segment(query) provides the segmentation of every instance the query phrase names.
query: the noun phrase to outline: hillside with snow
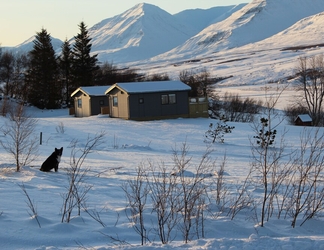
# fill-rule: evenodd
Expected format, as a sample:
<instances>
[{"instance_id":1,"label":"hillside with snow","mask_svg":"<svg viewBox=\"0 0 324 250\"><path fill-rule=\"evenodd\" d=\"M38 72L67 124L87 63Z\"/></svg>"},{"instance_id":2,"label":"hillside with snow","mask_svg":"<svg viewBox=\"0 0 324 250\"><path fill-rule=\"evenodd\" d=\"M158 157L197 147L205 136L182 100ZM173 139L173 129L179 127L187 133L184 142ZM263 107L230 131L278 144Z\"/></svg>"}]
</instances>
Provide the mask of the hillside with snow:
<instances>
[{"instance_id":1,"label":"hillside with snow","mask_svg":"<svg viewBox=\"0 0 324 250\"><path fill-rule=\"evenodd\" d=\"M95 25L89 29L89 34L92 39L92 51L98 54L99 61L126 62L135 61L149 58L167 51L181 44L200 31L197 27L191 25L181 21L181 19L174 16L156 6L145 3L141 3L128 10L121 14L111 18L106 19Z\"/></svg>"},{"instance_id":2,"label":"hillside with snow","mask_svg":"<svg viewBox=\"0 0 324 250\"><path fill-rule=\"evenodd\" d=\"M148 74L165 73L173 79L178 80L180 71L187 70L199 71L206 68L213 76L226 77L227 79L219 83L218 86L262 85L269 82L281 82L293 76L297 60L301 56L310 56L322 53L321 45L324 37L323 22L324 0L313 0L311 4L303 0L254 0L249 3L235 6L217 7L206 10L186 10L174 15L168 13L156 6L149 4L139 4L119 15L104 20L89 29L92 45L92 53L97 54L100 61L112 62L121 67L131 67ZM17 47L32 47L32 39ZM292 48L305 45L305 49L283 50L287 48ZM205 28L196 35L198 27ZM61 48L55 40L55 48Z\"/></svg>"},{"instance_id":3,"label":"hillside with snow","mask_svg":"<svg viewBox=\"0 0 324 250\"><path fill-rule=\"evenodd\" d=\"M230 16L235 12L244 7L247 4L237 4L239 5L223 6L219 6L208 9L190 9L182 11L173 15L177 18L188 25L197 30L197 33L212 24L224 20Z\"/></svg>"},{"instance_id":4,"label":"hillside with snow","mask_svg":"<svg viewBox=\"0 0 324 250\"><path fill-rule=\"evenodd\" d=\"M35 36L36 35L32 36L31 37L20 44L14 47L10 48L5 48L3 49L7 49L18 52L20 51L23 52L28 52L32 50L34 45ZM55 51L60 50L63 43L61 40L53 37L50 38L52 39L51 41L53 48Z\"/></svg>"},{"instance_id":5,"label":"hillside with snow","mask_svg":"<svg viewBox=\"0 0 324 250\"><path fill-rule=\"evenodd\" d=\"M183 44L164 54L160 55L152 60L160 60L164 58L170 59L189 58L197 58L220 51L233 48L260 41L270 37L288 28L300 20L306 17L317 14L324 11L324 1L320 0L314 0L311 5L308 1L300 0L287 0L283 1L275 0L254 0L241 9L234 13L228 18L222 21L209 26ZM301 36L299 39L303 39Z\"/></svg>"},{"instance_id":6,"label":"hillside with snow","mask_svg":"<svg viewBox=\"0 0 324 250\"><path fill-rule=\"evenodd\" d=\"M118 15L103 20L89 28L89 34L91 38L92 48L92 53L97 54L100 61L105 61L117 63L124 63L146 59L160 54L166 52L183 43L190 38L212 23L226 18L234 12L243 7L245 4L234 6L216 7L204 10L203 9L185 10L177 14L172 15L157 6L145 3L140 3ZM12 48L3 48L6 49L11 49L15 51L30 51L33 47L34 35L24 42ZM62 42L58 39L53 38L53 48L60 54ZM73 37L69 40L73 44Z\"/></svg>"},{"instance_id":7,"label":"hillside with snow","mask_svg":"<svg viewBox=\"0 0 324 250\"><path fill-rule=\"evenodd\" d=\"M184 47L180 46L169 52L147 60L127 65L143 69L150 74L163 73L167 74L173 79L179 79L180 72L186 70L198 72L205 68L214 76L226 78L215 86L218 91L236 92L243 89L245 94L251 90L258 92L265 84L279 82L293 82L296 67L299 57L309 57L324 53L323 46L324 30L322 29L324 22L324 13L319 11L324 8L324 2L314 1L318 11L313 6L307 5L301 0L278 2L269 1L253 1L227 19L212 26L230 24L238 28L231 31L228 39L219 40L200 50L198 45L191 47L190 53L185 53ZM282 31L276 32L272 31L276 29L280 30L278 26L271 28L271 23L276 24L276 20L281 20ZM295 10L294 14L288 14L286 23L283 15L284 9ZM305 17L295 22L298 12L302 17L306 13L319 12L319 13ZM216 51L217 47L228 46L232 44L233 48L226 48ZM254 32L251 28L259 26L259 32ZM250 18L245 14L244 22L241 13L250 13ZM242 45L249 39L257 41ZM259 6L259 11L256 11L256 6ZM261 35L266 38L261 41ZM291 9L286 3L292 5ZM237 47L233 45L236 40ZM264 4L261 9L260 3ZM242 41L241 46L237 45Z\"/></svg>"}]
</instances>

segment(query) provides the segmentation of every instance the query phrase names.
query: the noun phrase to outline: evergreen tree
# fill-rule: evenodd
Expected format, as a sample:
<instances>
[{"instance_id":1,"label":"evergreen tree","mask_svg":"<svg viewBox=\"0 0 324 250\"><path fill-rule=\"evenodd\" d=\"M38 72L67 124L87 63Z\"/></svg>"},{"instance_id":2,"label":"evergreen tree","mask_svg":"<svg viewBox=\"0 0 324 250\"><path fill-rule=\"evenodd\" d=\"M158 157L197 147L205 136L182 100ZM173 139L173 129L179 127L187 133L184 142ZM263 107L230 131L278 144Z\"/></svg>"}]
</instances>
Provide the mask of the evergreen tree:
<instances>
[{"instance_id":1,"label":"evergreen tree","mask_svg":"<svg viewBox=\"0 0 324 250\"><path fill-rule=\"evenodd\" d=\"M33 48L30 52L30 62L29 67L26 74L26 80L28 95L28 101L32 104L39 108L48 108L46 109L58 108L61 96L61 91L60 87L58 83L58 68L57 59L53 47L51 43L51 38L49 33L44 29L42 29L41 32L36 33L36 37Z\"/></svg>"},{"instance_id":2,"label":"evergreen tree","mask_svg":"<svg viewBox=\"0 0 324 250\"><path fill-rule=\"evenodd\" d=\"M60 77L61 84L61 88L63 91L63 100L65 100L66 104L69 104L71 97L70 98L71 93L75 90L73 86L72 85L72 65L73 57L69 42L70 41L66 40L65 41L62 46L62 51L61 55L59 59Z\"/></svg>"},{"instance_id":3,"label":"evergreen tree","mask_svg":"<svg viewBox=\"0 0 324 250\"><path fill-rule=\"evenodd\" d=\"M85 86L89 86L94 85L94 72L98 69L97 62L97 55L90 56L91 48L92 44L90 43L91 39L88 34L86 26L82 21L79 26L81 32L75 37L75 42L73 46L73 65L74 87Z\"/></svg>"}]
</instances>

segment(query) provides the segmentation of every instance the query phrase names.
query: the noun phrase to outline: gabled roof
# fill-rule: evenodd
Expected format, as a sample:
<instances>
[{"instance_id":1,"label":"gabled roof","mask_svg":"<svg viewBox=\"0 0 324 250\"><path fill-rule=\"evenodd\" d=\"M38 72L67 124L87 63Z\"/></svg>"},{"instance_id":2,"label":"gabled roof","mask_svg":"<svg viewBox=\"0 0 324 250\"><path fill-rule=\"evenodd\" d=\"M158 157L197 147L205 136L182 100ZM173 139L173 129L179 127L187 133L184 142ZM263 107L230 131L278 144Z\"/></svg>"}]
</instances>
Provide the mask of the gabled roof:
<instances>
[{"instance_id":1,"label":"gabled roof","mask_svg":"<svg viewBox=\"0 0 324 250\"><path fill-rule=\"evenodd\" d=\"M117 88L128 93L150 93L155 92L176 91L189 91L192 89L188 85L180 81L152 81L148 82L133 82L121 83L117 83L113 85L108 89L106 90L105 94L109 94L109 92L115 88Z\"/></svg>"},{"instance_id":2,"label":"gabled roof","mask_svg":"<svg viewBox=\"0 0 324 250\"><path fill-rule=\"evenodd\" d=\"M300 114L302 115L298 115L296 119L295 118L295 122L298 118L303 122L312 122L312 118L307 114Z\"/></svg>"},{"instance_id":3,"label":"gabled roof","mask_svg":"<svg viewBox=\"0 0 324 250\"><path fill-rule=\"evenodd\" d=\"M108 86L90 86L80 87L74 91L71 95L71 97L72 97L80 91L85 94L89 96L101 96L105 95L105 91L110 87L112 86L110 85L106 85Z\"/></svg>"}]
</instances>

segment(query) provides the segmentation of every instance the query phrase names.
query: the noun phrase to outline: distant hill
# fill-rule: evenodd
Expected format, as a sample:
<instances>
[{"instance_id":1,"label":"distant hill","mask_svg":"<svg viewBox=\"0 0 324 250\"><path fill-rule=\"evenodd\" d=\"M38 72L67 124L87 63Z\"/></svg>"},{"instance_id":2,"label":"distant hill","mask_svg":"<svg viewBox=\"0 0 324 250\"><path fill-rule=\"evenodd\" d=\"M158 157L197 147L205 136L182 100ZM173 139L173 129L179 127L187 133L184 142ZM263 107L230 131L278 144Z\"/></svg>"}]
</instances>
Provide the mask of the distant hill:
<instances>
[{"instance_id":1,"label":"distant hill","mask_svg":"<svg viewBox=\"0 0 324 250\"><path fill-rule=\"evenodd\" d=\"M164 54L160 55L152 60L160 60L164 58L168 60L173 59L177 60L180 58L184 59L193 58L209 55L215 52L237 47L263 40L276 34L286 29L295 23L304 18L324 11L324 0L312 0L312 4L304 0L287 0L283 1L269 0L254 0L224 20L213 24L204 29L199 33L186 41L186 42Z\"/></svg>"},{"instance_id":2,"label":"distant hill","mask_svg":"<svg viewBox=\"0 0 324 250\"><path fill-rule=\"evenodd\" d=\"M26 40L20 44L14 47L5 47L2 49L6 50L10 50L16 52L28 52L32 50L34 45L33 41L35 40L35 35L33 35L33 36ZM60 50L63 43L61 40L53 37L51 37L52 41L52 45L55 52L56 51Z\"/></svg>"},{"instance_id":3,"label":"distant hill","mask_svg":"<svg viewBox=\"0 0 324 250\"><path fill-rule=\"evenodd\" d=\"M169 50L181 44L197 33L197 30L193 29L170 14L156 6L149 4L141 3L128 10L121 14L111 18L106 19L95 25L89 29L89 34L92 39L92 51L98 54L98 58L102 61L127 62L137 60L146 59Z\"/></svg>"},{"instance_id":4,"label":"distant hill","mask_svg":"<svg viewBox=\"0 0 324 250\"><path fill-rule=\"evenodd\" d=\"M182 11L176 14L174 14L174 16L191 27L196 29L197 33L212 24L218 22L225 20L227 18L235 12L244 7L247 4L240 4L238 5L224 6L209 8L211 9L191 9Z\"/></svg>"},{"instance_id":5,"label":"distant hill","mask_svg":"<svg viewBox=\"0 0 324 250\"><path fill-rule=\"evenodd\" d=\"M198 9L185 11L172 15L156 6L149 4L141 3L126 11L113 17L104 20L89 28L89 34L92 39L92 52L98 55L98 60L119 63L124 63L146 59L166 52L183 43L219 18L224 19L237 9L242 8L244 4L236 6L222 7L216 7L204 10ZM34 35L24 42L14 47L8 48L17 51L28 51L32 49L33 45ZM59 53L63 42L61 40L53 38L53 47ZM73 43L73 37L69 40Z\"/></svg>"}]
</instances>

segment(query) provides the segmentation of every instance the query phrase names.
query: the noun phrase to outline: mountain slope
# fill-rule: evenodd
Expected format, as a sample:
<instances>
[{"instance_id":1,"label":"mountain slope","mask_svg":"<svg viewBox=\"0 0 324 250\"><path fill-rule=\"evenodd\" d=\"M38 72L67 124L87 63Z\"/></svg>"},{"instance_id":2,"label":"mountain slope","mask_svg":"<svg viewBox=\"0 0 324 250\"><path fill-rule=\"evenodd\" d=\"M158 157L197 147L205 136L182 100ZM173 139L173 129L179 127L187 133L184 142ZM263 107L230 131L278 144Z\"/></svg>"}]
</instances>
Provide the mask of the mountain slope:
<instances>
[{"instance_id":1,"label":"mountain slope","mask_svg":"<svg viewBox=\"0 0 324 250\"><path fill-rule=\"evenodd\" d=\"M97 53L100 61L127 62L148 58L167 51L184 42L196 33L195 30L182 23L176 18L170 14L156 6L144 3L137 5L121 14L104 20L89 29L89 34L92 39L92 52Z\"/></svg>"},{"instance_id":2,"label":"mountain slope","mask_svg":"<svg viewBox=\"0 0 324 250\"><path fill-rule=\"evenodd\" d=\"M299 21L290 27L281 32L277 33L277 34L259 42L250 44L243 47L249 49L261 50L270 49L268 48L277 49L284 49L302 47L308 47L315 46L320 44L324 44L324 12L311 16L305 18Z\"/></svg>"},{"instance_id":3,"label":"mountain slope","mask_svg":"<svg viewBox=\"0 0 324 250\"><path fill-rule=\"evenodd\" d=\"M4 51L5 50L11 51L15 53L21 52L26 53L32 50L34 45L35 35L34 35L20 44L14 47L4 47ZM61 47L63 43L61 40L53 37L50 38L52 39L51 41L54 51L60 51Z\"/></svg>"},{"instance_id":4,"label":"mountain slope","mask_svg":"<svg viewBox=\"0 0 324 250\"><path fill-rule=\"evenodd\" d=\"M229 17L232 14L245 6L247 4L238 4L240 5L223 6L215 7L208 9L191 9L182 11L173 15L177 18L188 25L196 29L198 34L198 32L199 32L210 25L214 23L222 21Z\"/></svg>"},{"instance_id":5,"label":"mountain slope","mask_svg":"<svg viewBox=\"0 0 324 250\"><path fill-rule=\"evenodd\" d=\"M255 0L233 14L225 20L211 25L181 45L166 53L158 56L153 60L160 60L164 58L178 58L189 58L209 55L215 52L241 46L268 38L284 30L303 18L319 13L324 11L324 0L312 0L312 4L304 0Z\"/></svg>"}]
</instances>

